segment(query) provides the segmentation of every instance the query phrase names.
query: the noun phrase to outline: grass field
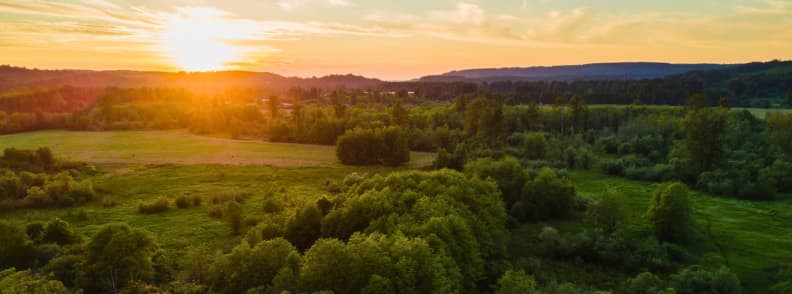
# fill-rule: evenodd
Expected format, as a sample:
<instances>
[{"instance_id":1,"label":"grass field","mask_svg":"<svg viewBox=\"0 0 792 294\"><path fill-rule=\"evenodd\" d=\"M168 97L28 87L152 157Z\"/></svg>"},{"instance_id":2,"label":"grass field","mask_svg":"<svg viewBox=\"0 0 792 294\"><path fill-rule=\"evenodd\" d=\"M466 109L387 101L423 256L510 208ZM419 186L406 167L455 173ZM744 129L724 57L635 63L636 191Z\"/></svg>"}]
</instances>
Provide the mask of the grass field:
<instances>
[{"instance_id":1,"label":"grass field","mask_svg":"<svg viewBox=\"0 0 792 294\"><path fill-rule=\"evenodd\" d=\"M44 131L0 136L0 149L12 147L26 149L34 149L39 147L48 146L57 154L71 159L100 164L127 163L146 164L213 164L336 167L342 166L336 158L334 146L291 144L244 140L235 140L194 135L182 130L174 131L132 131L96 132ZM418 167L430 165L434 156L430 153L413 152L409 166Z\"/></svg>"},{"instance_id":2,"label":"grass field","mask_svg":"<svg viewBox=\"0 0 792 294\"><path fill-rule=\"evenodd\" d=\"M426 153L413 153L411 164L398 168L345 166L338 163L332 146L281 144L202 137L179 131L113 132L92 133L85 132L50 131L0 136L0 147L34 148L49 145L57 155L99 164L100 173L92 178L97 191L106 201L115 202L115 206L105 207L99 202L72 208L23 210L0 214L0 218L20 222L60 217L74 224L82 234L89 236L107 222L125 222L152 232L163 247L176 252L192 244L208 244L216 248L227 249L237 244L242 235L231 235L227 222L208 216L209 199L218 194L231 192L250 195L242 204L246 217L266 222L274 218L290 215L297 207L331 193L328 188L341 182L346 175L352 172L384 174L395 170L415 168L430 163L432 156ZM769 202L744 201L692 192L699 229L701 236L693 246L695 254L702 252L723 260L739 275L744 285L751 292L760 291L769 284L767 274L777 265L792 265L792 199L786 199ZM607 176L594 172L575 170L570 173L579 195L590 198L597 197L609 188L624 192L630 212L631 226L640 230L648 225L642 217L658 184ZM565 221L525 225L515 230L513 250L532 251L539 245L536 235L543 225L551 225L566 233L581 229L580 220L570 219ZM138 203L160 197L172 199L182 195L203 197L204 202L201 206L184 209L173 208L161 214L143 215L137 212ZM613 278L619 274L569 263L558 263L559 279L587 277L600 281L619 281L627 277ZM279 214L265 213L262 204L272 197L284 203L285 210Z\"/></svg>"},{"instance_id":3,"label":"grass field","mask_svg":"<svg viewBox=\"0 0 792 294\"><path fill-rule=\"evenodd\" d=\"M427 153L412 153L412 162L399 168L343 166L336 158L334 146L269 143L256 141L245 141L196 136L183 131L86 132L44 131L0 136L0 149L11 147L27 149L49 146L57 156L88 162L99 166L100 174L92 178L96 190L106 201L117 203L112 207L103 207L100 202L75 208L32 209L0 214L0 218L21 222L59 217L74 223L82 233L89 236L104 223L123 222L152 231L163 247L170 249L182 248L188 244L211 244L221 249L235 246L239 237L230 235L228 225L221 220L208 217L208 199L222 193L234 193L250 195L243 205L246 217L262 219L271 216L261 210L264 200L274 197L280 199L286 208L285 214L308 201L313 201L328 193L328 185L338 185L348 173L387 173L395 170L421 167L431 164L434 155ZM183 195L190 196L197 195L204 199L203 205L186 209L172 209L162 214L144 215L137 213L137 204L159 197L173 199ZM83 211L88 219L82 219L77 215Z\"/></svg>"},{"instance_id":4,"label":"grass field","mask_svg":"<svg viewBox=\"0 0 792 294\"><path fill-rule=\"evenodd\" d=\"M768 285L769 281L764 280L763 272L771 270L774 266L782 264L792 265L792 209L792 200L787 199L765 202L747 201L710 195L693 191L691 193L694 204L699 231L704 235L695 247L718 250L729 267L739 275L746 288L755 290ZM595 197L607 189L615 189L624 193L631 212L631 217L634 226L646 226L643 215L658 184L654 183L634 181L590 172L574 171L572 175L579 193L586 197Z\"/></svg>"},{"instance_id":5,"label":"grass field","mask_svg":"<svg viewBox=\"0 0 792 294\"><path fill-rule=\"evenodd\" d=\"M343 167L337 168L313 167L230 166L218 165L167 165L129 165L112 169L106 169L93 178L96 190L105 200L117 203L112 207L103 207L99 202L73 208L31 209L0 214L0 218L20 222L35 220L46 220L57 217L67 220L77 227L80 232L87 236L92 235L102 224L114 222L126 222L133 226L144 228L153 233L164 248L173 250L183 248L190 244L209 244L217 248L232 248L241 236L233 236L226 222L220 219L211 218L208 214L209 201L213 196L229 192L250 195L242 204L245 217L262 220L273 215L263 212L263 202L269 198L278 198L284 205L283 215L287 215L307 201L313 201L329 193L327 183L338 184L350 172L387 173L393 169L381 167ZM164 213L145 215L137 213L137 204L160 196L172 200L181 195L196 195L204 198L201 206L184 209L172 208ZM88 218L83 219L77 215L84 211Z\"/></svg>"}]
</instances>

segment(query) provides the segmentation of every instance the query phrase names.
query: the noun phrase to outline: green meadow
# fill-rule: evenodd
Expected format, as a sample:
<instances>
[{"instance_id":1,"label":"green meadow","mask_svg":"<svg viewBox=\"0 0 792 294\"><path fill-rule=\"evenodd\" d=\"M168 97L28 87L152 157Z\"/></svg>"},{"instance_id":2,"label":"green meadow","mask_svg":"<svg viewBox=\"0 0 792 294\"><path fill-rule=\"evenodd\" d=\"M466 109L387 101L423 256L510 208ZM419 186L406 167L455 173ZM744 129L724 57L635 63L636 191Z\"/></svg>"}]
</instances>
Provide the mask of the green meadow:
<instances>
[{"instance_id":1,"label":"green meadow","mask_svg":"<svg viewBox=\"0 0 792 294\"><path fill-rule=\"evenodd\" d=\"M98 173L92 177L96 191L103 199L91 204L67 208L29 209L0 213L0 218L21 223L58 217L71 222L84 236L90 236L106 223L125 222L152 232L162 246L175 252L192 244L206 244L219 249L231 249L244 235L232 235L225 220L209 217L212 197L229 193L246 195L242 204L247 228L276 217L290 215L305 203L313 202L342 184L344 177L352 172L382 174L396 170L418 168L431 164L432 153L413 153L410 164L398 168L345 166L338 163L332 146L268 143L256 141L242 141L198 136L179 131L90 132L45 131L0 136L0 148L33 148L50 145L54 153L75 160L81 160L97 165ZM760 289L769 282L763 272L772 271L775 266L792 264L792 212L792 200L784 198L770 202L746 201L720 197L692 191L699 234L692 251L707 252L709 258L721 260L736 272L747 289ZM625 194L633 231L651 234L644 214L658 183L634 181L593 172L574 170L569 173L580 196L593 199L610 188ZM512 246L515 257L530 256L539 250L537 234L543 226L552 225L567 234L583 229L580 217L565 220L523 225L513 231ZM547 261L556 263L559 279L591 280L594 284L607 280L618 274L562 261ZM199 196L203 201L201 205L181 209L174 207L163 213L147 215L138 213L137 207L141 203L159 198L174 200L180 196ZM284 211L277 214L268 213L263 206L271 198L283 204Z\"/></svg>"},{"instance_id":2,"label":"green meadow","mask_svg":"<svg viewBox=\"0 0 792 294\"><path fill-rule=\"evenodd\" d=\"M117 131L95 132L43 131L0 136L0 149L8 148L33 149L44 146L50 147L54 153L71 159L98 164L140 163L145 164L211 164L234 165L264 165L279 166L342 167L341 163L336 159L335 146L309 145L284 143L274 143L251 140L236 140L195 135L183 130L171 130L169 131ZM431 153L413 152L409 166L418 167L431 164L432 157Z\"/></svg>"},{"instance_id":3,"label":"green meadow","mask_svg":"<svg viewBox=\"0 0 792 294\"><path fill-rule=\"evenodd\" d=\"M762 273L772 272L778 265L792 265L792 226L792 199L785 197L777 200L764 202L750 201L721 197L691 190L690 194L694 206L698 235L691 248L692 253L706 252L704 259L716 259L722 261L737 273L746 289L760 289L770 283ZM586 198L597 197L609 189L621 192L627 205L630 224L636 231L650 234L651 230L644 216L651 198L659 185L658 183L636 181L604 175L597 172L574 170L571 174L578 194ZM526 225L518 231L536 239L536 235L543 225L552 225L563 231L574 231L580 229L580 222L566 220L561 222L554 222L536 225Z\"/></svg>"},{"instance_id":4,"label":"green meadow","mask_svg":"<svg viewBox=\"0 0 792 294\"><path fill-rule=\"evenodd\" d=\"M59 217L76 225L83 234L89 236L105 223L122 222L151 231L165 248L174 249L197 243L211 244L219 248L232 248L240 237L229 233L228 224L224 220L210 217L207 212L212 198L224 194L246 195L242 204L247 222L259 222L270 216L262 210L262 203L271 197L284 205L285 215L301 206L306 201L314 201L339 185L346 175L352 173L386 173L400 169L424 167L432 162L432 153L413 152L411 162L400 168L344 166L336 159L334 146L271 143L256 141L245 141L197 136L181 131L78 132L62 131L44 131L0 136L0 149L8 148L33 149L47 145L59 156L72 160L84 161L98 166L98 174L92 177L95 188L103 200L89 205L68 208L28 209L0 214L0 218L21 222ZM183 209L172 208L163 213L149 215L137 213L138 204L162 197L172 201L180 196L197 196L203 199L202 205Z\"/></svg>"}]
</instances>

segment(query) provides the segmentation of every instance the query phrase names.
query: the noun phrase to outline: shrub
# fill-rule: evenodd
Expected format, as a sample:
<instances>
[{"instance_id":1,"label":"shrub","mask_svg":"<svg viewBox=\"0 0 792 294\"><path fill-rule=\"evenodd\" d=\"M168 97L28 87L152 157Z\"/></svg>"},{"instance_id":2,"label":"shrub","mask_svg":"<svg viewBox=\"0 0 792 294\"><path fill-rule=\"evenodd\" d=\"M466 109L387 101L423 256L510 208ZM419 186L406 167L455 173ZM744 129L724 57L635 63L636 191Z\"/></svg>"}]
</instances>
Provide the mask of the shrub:
<instances>
[{"instance_id":1,"label":"shrub","mask_svg":"<svg viewBox=\"0 0 792 294\"><path fill-rule=\"evenodd\" d=\"M243 223L242 222L243 218L242 213L242 209L237 201L230 201L226 203L226 204L222 212L223 217L228 221L231 228L233 234L239 234Z\"/></svg>"},{"instance_id":2,"label":"shrub","mask_svg":"<svg viewBox=\"0 0 792 294\"><path fill-rule=\"evenodd\" d=\"M575 190L571 182L566 178L557 174L554 170L547 168L540 170L536 177L526 182L522 190L521 197L518 201L524 207L524 211L518 214L525 216L521 221L534 220L538 220L561 217L568 215L572 210L574 202Z\"/></svg>"},{"instance_id":3,"label":"shrub","mask_svg":"<svg viewBox=\"0 0 792 294\"><path fill-rule=\"evenodd\" d=\"M44 230L40 239L42 243L52 243L60 245L64 245L76 243L80 241L81 239L80 235L73 230L70 224L57 218L49 222L48 222Z\"/></svg>"},{"instance_id":4,"label":"shrub","mask_svg":"<svg viewBox=\"0 0 792 294\"><path fill-rule=\"evenodd\" d=\"M26 196L24 200L26 204L32 207L46 207L52 203L52 201L44 190L39 187L35 186L34 187L28 188L26 192Z\"/></svg>"},{"instance_id":5,"label":"shrub","mask_svg":"<svg viewBox=\"0 0 792 294\"><path fill-rule=\"evenodd\" d=\"M369 177L368 173L366 173L360 174L356 172L352 172L345 177L343 181L344 186L349 187L351 187L361 182L367 178Z\"/></svg>"},{"instance_id":6,"label":"shrub","mask_svg":"<svg viewBox=\"0 0 792 294\"><path fill-rule=\"evenodd\" d=\"M588 206L586 212L586 219L589 225L594 228L609 234L616 231L618 229L623 225L626 218L623 196L618 192L609 190L604 195L593 201Z\"/></svg>"},{"instance_id":7,"label":"shrub","mask_svg":"<svg viewBox=\"0 0 792 294\"><path fill-rule=\"evenodd\" d=\"M536 282L534 278L528 275L523 271L508 270L504 274L497 282L497 287L495 291L496 294L536 294L540 293L536 288Z\"/></svg>"},{"instance_id":8,"label":"shrub","mask_svg":"<svg viewBox=\"0 0 792 294\"><path fill-rule=\"evenodd\" d=\"M622 165L622 162L618 159L609 159L611 160L606 160L600 161L600 169L601 167L603 173L610 175L618 176L622 176L624 173L624 169Z\"/></svg>"},{"instance_id":9,"label":"shrub","mask_svg":"<svg viewBox=\"0 0 792 294\"><path fill-rule=\"evenodd\" d=\"M241 203L250 196L250 193L244 193L233 191L225 191L214 195L211 199L211 204L223 204L230 201L235 201Z\"/></svg>"},{"instance_id":10,"label":"shrub","mask_svg":"<svg viewBox=\"0 0 792 294\"><path fill-rule=\"evenodd\" d=\"M531 133L527 134L523 137L522 148L523 148L525 157L531 160L540 160L545 159L549 146L544 134L540 133Z\"/></svg>"},{"instance_id":11,"label":"shrub","mask_svg":"<svg viewBox=\"0 0 792 294\"><path fill-rule=\"evenodd\" d=\"M117 201L110 199L104 199L101 204L102 207L107 208L111 208L117 206Z\"/></svg>"},{"instance_id":12,"label":"shrub","mask_svg":"<svg viewBox=\"0 0 792 294\"><path fill-rule=\"evenodd\" d=\"M676 291L676 293L684 294L705 293L722 293L727 294L732 293L736 294L741 293L741 287L740 282L736 275L730 271L727 267L723 266L717 270L712 270L706 269L700 266L691 266L670 277L670 284Z\"/></svg>"},{"instance_id":13,"label":"shrub","mask_svg":"<svg viewBox=\"0 0 792 294\"><path fill-rule=\"evenodd\" d=\"M187 196L183 195L178 197L177 197L174 202L177 208L184 209L184 208L188 208L191 206L192 202L190 198Z\"/></svg>"},{"instance_id":14,"label":"shrub","mask_svg":"<svg viewBox=\"0 0 792 294\"><path fill-rule=\"evenodd\" d=\"M282 211L283 207L282 201L281 201L273 196L271 196L263 201L262 206L263 204L263 211L266 213L278 213Z\"/></svg>"},{"instance_id":15,"label":"shrub","mask_svg":"<svg viewBox=\"0 0 792 294\"><path fill-rule=\"evenodd\" d=\"M91 201L95 199L97 195L93 187L93 183L89 180L82 180L84 181L77 182L73 185L72 189L68 191L70 197L74 198L77 202L86 202Z\"/></svg>"},{"instance_id":16,"label":"shrub","mask_svg":"<svg viewBox=\"0 0 792 294\"><path fill-rule=\"evenodd\" d=\"M201 197L197 195L193 195L190 199L192 201L192 205L195 206L200 206L202 203L202 197Z\"/></svg>"},{"instance_id":17,"label":"shrub","mask_svg":"<svg viewBox=\"0 0 792 294\"><path fill-rule=\"evenodd\" d=\"M244 218L243 224L247 226L253 227L257 225L257 224L261 222L261 218L253 216L248 216Z\"/></svg>"},{"instance_id":18,"label":"shrub","mask_svg":"<svg viewBox=\"0 0 792 294\"><path fill-rule=\"evenodd\" d=\"M543 227L538 237L543 244L545 252L550 256L556 255L563 251L560 249L563 242L562 237L556 229L552 227Z\"/></svg>"},{"instance_id":19,"label":"shrub","mask_svg":"<svg viewBox=\"0 0 792 294\"><path fill-rule=\"evenodd\" d=\"M170 208L170 201L165 198L161 197L149 202L143 202L138 204L138 212L142 214L153 214L160 213L166 211Z\"/></svg>"},{"instance_id":20,"label":"shrub","mask_svg":"<svg viewBox=\"0 0 792 294\"><path fill-rule=\"evenodd\" d=\"M521 191L527 179L527 174L518 161L511 156L501 160L496 160L489 158L481 158L466 164L464 168L465 174L469 176L474 176L484 180L491 179L495 181L501 191L506 207L510 207L520 199Z\"/></svg>"},{"instance_id":21,"label":"shrub","mask_svg":"<svg viewBox=\"0 0 792 294\"><path fill-rule=\"evenodd\" d=\"M683 184L678 182L665 184L656 192L651 201L647 214L647 218L652 225L656 236L660 240L672 242L682 242L687 240L692 232L694 224L692 214L693 209L688 194L687 187Z\"/></svg>"},{"instance_id":22,"label":"shrub","mask_svg":"<svg viewBox=\"0 0 792 294\"><path fill-rule=\"evenodd\" d=\"M208 213L210 217L217 218L222 218L223 214L223 207L220 205L211 205L208 209Z\"/></svg>"}]
</instances>

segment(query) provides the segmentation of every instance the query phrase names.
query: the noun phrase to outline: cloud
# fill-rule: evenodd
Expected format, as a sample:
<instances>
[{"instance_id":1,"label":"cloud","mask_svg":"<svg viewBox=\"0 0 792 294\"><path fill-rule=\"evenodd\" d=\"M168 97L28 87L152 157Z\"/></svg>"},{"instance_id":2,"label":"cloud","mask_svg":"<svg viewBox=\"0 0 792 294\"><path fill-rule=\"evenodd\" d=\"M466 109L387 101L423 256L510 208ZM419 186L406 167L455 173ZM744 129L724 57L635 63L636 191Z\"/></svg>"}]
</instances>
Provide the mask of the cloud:
<instances>
[{"instance_id":1,"label":"cloud","mask_svg":"<svg viewBox=\"0 0 792 294\"><path fill-rule=\"evenodd\" d=\"M446 10L438 10L430 11L424 15L404 14L391 15L385 14L371 14L365 17L368 22L375 26L391 30L396 30L403 34L425 34L455 40L463 40L477 42L506 42L528 44L534 44L574 39L575 36L591 14L589 9L583 8L577 8L566 11L552 11L540 16L521 16L509 14L502 14L493 15L489 13L479 5L465 2L458 2L453 8Z\"/></svg>"},{"instance_id":2,"label":"cloud","mask_svg":"<svg viewBox=\"0 0 792 294\"><path fill-rule=\"evenodd\" d=\"M299 8L303 8L308 6L312 4L323 4L336 7L348 7L354 5L348 0L278 0L276 3L277 6L286 11L294 11Z\"/></svg>"},{"instance_id":3,"label":"cloud","mask_svg":"<svg viewBox=\"0 0 792 294\"><path fill-rule=\"evenodd\" d=\"M787 1L777 0L763 0L759 2L762 4L758 6L751 6L739 5L735 7L735 10L740 13L757 14L769 15L788 16L792 16L792 3Z\"/></svg>"},{"instance_id":4,"label":"cloud","mask_svg":"<svg viewBox=\"0 0 792 294\"><path fill-rule=\"evenodd\" d=\"M351 6L352 4L352 3L346 0L327 0L328 3L333 6Z\"/></svg>"}]
</instances>

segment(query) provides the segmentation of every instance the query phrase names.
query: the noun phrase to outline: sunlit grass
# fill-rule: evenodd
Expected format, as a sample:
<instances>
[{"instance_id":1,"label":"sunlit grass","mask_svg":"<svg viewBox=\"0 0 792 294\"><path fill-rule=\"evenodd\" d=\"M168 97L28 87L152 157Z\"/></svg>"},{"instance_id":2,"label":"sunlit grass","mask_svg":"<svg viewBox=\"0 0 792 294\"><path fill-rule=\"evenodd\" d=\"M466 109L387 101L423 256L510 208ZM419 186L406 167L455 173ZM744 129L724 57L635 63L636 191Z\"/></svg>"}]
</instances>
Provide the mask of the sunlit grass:
<instances>
[{"instance_id":1,"label":"sunlit grass","mask_svg":"<svg viewBox=\"0 0 792 294\"><path fill-rule=\"evenodd\" d=\"M182 130L173 131L131 131L97 132L45 131L0 136L0 149L12 147L27 149L49 146L54 153L72 159L101 164L128 163L155 164L167 163L178 164L214 164L292 166L307 166L340 167L341 163L336 158L334 146L276 143L271 143L254 140L236 140L198 136ZM429 153L413 152L408 166L419 167L431 164L434 155Z\"/></svg>"}]
</instances>

